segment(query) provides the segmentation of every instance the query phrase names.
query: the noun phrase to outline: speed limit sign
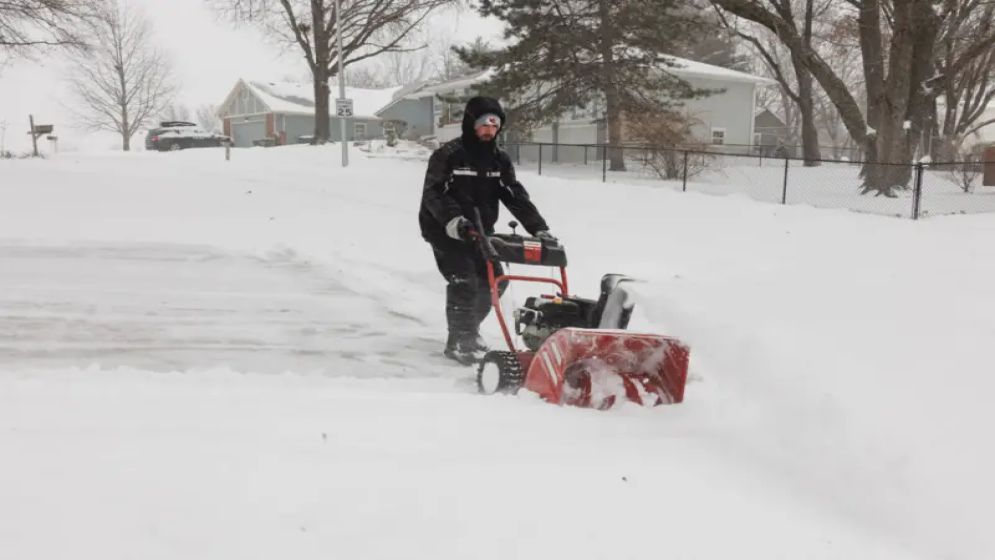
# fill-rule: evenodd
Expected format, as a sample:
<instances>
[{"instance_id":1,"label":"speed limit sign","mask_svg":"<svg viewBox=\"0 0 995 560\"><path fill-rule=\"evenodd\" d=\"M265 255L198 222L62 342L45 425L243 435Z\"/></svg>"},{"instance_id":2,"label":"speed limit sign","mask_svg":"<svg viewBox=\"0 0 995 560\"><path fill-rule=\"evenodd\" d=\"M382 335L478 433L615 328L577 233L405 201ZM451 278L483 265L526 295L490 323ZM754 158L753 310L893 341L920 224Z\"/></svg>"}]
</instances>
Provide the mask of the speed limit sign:
<instances>
[{"instance_id":1,"label":"speed limit sign","mask_svg":"<svg viewBox=\"0 0 995 560\"><path fill-rule=\"evenodd\" d=\"M349 117L353 116L353 100L346 98L337 98L336 101L336 115L342 117Z\"/></svg>"}]
</instances>

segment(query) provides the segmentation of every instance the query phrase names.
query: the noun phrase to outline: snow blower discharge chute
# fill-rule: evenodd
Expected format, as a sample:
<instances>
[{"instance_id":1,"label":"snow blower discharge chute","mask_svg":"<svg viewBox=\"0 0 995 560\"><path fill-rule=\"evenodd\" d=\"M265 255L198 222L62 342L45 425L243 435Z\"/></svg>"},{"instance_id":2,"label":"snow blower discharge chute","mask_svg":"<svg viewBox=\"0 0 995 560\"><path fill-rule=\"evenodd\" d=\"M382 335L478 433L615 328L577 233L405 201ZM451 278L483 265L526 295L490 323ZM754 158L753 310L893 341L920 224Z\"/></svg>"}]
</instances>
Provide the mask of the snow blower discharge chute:
<instances>
[{"instance_id":1,"label":"snow blower discharge chute","mask_svg":"<svg viewBox=\"0 0 995 560\"><path fill-rule=\"evenodd\" d=\"M552 403L607 409L625 399L645 406L678 403L683 400L689 356L689 348L673 337L625 331L634 306L623 285L630 280L623 275L607 274L602 278L600 298L595 301L570 295L566 271L567 259L564 247L555 240L523 236L513 233L517 223L511 222L512 234L475 235L475 241L486 260L491 301L508 350L488 352L479 364L477 382L480 393L514 393L523 388ZM523 306L514 311L514 331L510 330L500 304L499 286L504 282L548 283L558 291L554 294L529 297ZM558 268L561 278L517 275L495 276L495 262ZM520 337L526 349L516 347L516 336ZM484 232L478 215L477 232Z\"/></svg>"}]
</instances>

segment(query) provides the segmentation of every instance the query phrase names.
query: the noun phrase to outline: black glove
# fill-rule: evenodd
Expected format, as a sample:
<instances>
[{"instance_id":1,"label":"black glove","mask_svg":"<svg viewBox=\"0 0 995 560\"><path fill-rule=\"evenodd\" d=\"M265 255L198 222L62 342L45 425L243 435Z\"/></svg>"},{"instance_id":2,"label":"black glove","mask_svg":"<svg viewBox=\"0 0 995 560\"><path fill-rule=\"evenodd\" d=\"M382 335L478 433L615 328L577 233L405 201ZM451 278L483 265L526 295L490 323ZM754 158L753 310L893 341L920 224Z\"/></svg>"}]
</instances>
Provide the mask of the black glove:
<instances>
[{"instance_id":1,"label":"black glove","mask_svg":"<svg viewBox=\"0 0 995 560\"><path fill-rule=\"evenodd\" d=\"M476 229L471 221L462 216L451 219L446 226L446 232L449 237L458 240L469 241L473 239L476 232Z\"/></svg>"},{"instance_id":2,"label":"black glove","mask_svg":"<svg viewBox=\"0 0 995 560\"><path fill-rule=\"evenodd\" d=\"M543 230L536 232L535 237L553 242L557 242L559 240L554 236L547 230Z\"/></svg>"}]
</instances>

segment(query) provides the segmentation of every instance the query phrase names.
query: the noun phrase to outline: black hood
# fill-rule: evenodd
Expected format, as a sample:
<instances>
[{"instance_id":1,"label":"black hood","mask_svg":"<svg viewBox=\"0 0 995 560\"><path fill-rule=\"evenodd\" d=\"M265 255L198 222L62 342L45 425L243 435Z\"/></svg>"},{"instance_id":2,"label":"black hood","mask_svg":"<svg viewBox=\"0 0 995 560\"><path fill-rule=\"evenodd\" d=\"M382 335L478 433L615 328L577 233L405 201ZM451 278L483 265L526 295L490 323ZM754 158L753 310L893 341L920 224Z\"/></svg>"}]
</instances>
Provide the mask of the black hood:
<instances>
[{"instance_id":1,"label":"black hood","mask_svg":"<svg viewBox=\"0 0 995 560\"><path fill-rule=\"evenodd\" d=\"M481 115L491 113L500 117L502 123L498 132L505 127L506 116L500 104L496 99L488 97L474 97L468 101L464 113L462 125L462 137L465 147L472 152L479 152L489 147L492 152L495 142L482 143L476 136L474 129L474 123Z\"/></svg>"}]
</instances>

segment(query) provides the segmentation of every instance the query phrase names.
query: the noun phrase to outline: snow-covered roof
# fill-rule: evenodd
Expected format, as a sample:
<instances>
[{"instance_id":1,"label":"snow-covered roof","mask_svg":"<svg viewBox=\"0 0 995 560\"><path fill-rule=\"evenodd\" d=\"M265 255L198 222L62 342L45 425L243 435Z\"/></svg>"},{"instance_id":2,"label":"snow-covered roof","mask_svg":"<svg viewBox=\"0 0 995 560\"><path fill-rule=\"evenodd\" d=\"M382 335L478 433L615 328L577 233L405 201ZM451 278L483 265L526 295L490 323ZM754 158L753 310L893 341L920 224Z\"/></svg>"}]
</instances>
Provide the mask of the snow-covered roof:
<instances>
[{"instance_id":1,"label":"snow-covered roof","mask_svg":"<svg viewBox=\"0 0 995 560\"><path fill-rule=\"evenodd\" d=\"M666 71L679 76L692 76L720 80L752 83L761 85L776 84L776 81L769 78L762 77L739 71L705 63L669 55L664 57L670 64L664 66Z\"/></svg>"},{"instance_id":2,"label":"snow-covered roof","mask_svg":"<svg viewBox=\"0 0 995 560\"><path fill-rule=\"evenodd\" d=\"M379 108L378 113L387 109L402 100L416 100L460 90L489 79L493 75L493 70L485 70L455 79L440 82L420 81L398 88L389 102L384 104Z\"/></svg>"},{"instance_id":3,"label":"snow-covered roof","mask_svg":"<svg viewBox=\"0 0 995 560\"><path fill-rule=\"evenodd\" d=\"M240 80L239 84L252 92L271 112L290 114L314 114L314 98L312 83L247 80ZM359 117L376 118L376 112L391 100L395 92L401 88L372 89L345 87L346 97L352 99L354 104L354 116ZM332 111L334 111L334 99L338 97L338 83L330 83Z\"/></svg>"}]
</instances>

